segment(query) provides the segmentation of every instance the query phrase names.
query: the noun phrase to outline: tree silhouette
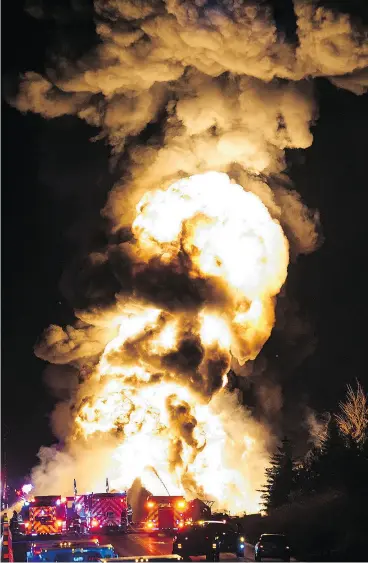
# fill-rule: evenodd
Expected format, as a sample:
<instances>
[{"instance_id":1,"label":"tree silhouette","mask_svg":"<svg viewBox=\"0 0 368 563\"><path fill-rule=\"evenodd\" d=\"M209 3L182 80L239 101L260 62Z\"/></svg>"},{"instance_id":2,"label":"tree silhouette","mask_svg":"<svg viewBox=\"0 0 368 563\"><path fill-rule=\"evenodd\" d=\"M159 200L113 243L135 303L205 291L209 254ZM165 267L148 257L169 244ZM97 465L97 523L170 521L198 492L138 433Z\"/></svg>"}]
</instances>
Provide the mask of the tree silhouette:
<instances>
[{"instance_id":1,"label":"tree silhouette","mask_svg":"<svg viewBox=\"0 0 368 563\"><path fill-rule=\"evenodd\" d=\"M291 493L293 489L294 481L292 453L292 449L290 441L285 437L275 453L271 458L270 463L270 467L266 469L267 483L262 490L262 496L264 507L268 512L289 502Z\"/></svg>"},{"instance_id":2,"label":"tree silhouette","mask_svg":"<svg viewBox=\"0 0 368 563\"><path fill-rule=\"evenodd\" d=\"M310 468L314 475L314 487L316 491L325 491L329 489L339 489L343 486L345 472L348 470L348 459L345 442L341 434L335 417L331 416L327 429L327 434L322 446L319 454L315 457L314 462Z\"/></svg>"},{"instance_id":3,"label":"tree silhouette","mask_svg":"<svg viewBox=\"0 0 368 563\"><path fill-rule=\"evenodd\" d=\"M367 396L357 379L357 388L355 392L350 385L347 386L346 401L339 403L340 412L335 415L337 423L341 432L348 438L352 438L357 444L361 445L366 441L368 425L368 405Z\"/></svg>"},{"instance_id":4,"label":"tree silhouette","mask_svg":"<svg viewBox=\"0 0 368 563\"><path fill-rule=\"evenodd\" d=\"M282 522L282 527L287 533L292 544L299 546L300 552L299 560L362 561L366 560L366 535L368 487L368 436L366 420L367 412L367 398L359 382L356 392L349 386L345 400L339 404L339 412L329 415L328 422L323 428L319 443L309 450L304 458L293 461L291 443L285 438L270 461L270 466L266 471L266 484L261 492L264 506L267 512L266 523L270 530L278 527ZM264 531L266 521L262 520L260 532Z\"/></svg>"}]
</instances>

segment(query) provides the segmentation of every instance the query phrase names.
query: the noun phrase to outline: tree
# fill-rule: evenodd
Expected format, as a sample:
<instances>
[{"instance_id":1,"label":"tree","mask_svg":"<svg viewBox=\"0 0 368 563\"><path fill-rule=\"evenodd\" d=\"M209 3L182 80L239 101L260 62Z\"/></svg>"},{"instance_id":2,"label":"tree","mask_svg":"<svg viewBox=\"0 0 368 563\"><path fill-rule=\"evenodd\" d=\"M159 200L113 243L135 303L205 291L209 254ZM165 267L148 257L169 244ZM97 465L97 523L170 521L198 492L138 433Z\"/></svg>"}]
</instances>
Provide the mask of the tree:
<instances>
[{"instance_id":1,"label":"tree","mask_svg":"<svg viewBox=\"0 0 368 563\"><path fill-rule=\"evenodd\" d=\"M347 386L346 401L339 403L340 412L335 416L338 426L343 435L354 440L361 447L367 438L368 420L368 405L367 396L357 379L357 387L355 391L353 389L350 385Z\"/></svg>"},{"instance_id":2,"label":"tree","mask_svg":"<svg viewBox=\"0 0 368 563\"><path fill-rule=\"evenodd\" d=\"M291 445L288 439L284 438L280 447L277 448L277 452L271 457L270 463L270 467L266 469L267 483L262 490L262 498L265 509L269 511L288 503L290 499L290 495L293 489L293 467L292 450Z\"/></svg>"},{"instance_id":3,"label":"tree","mask_svg":"<svg viewBox=\"0 0 368 563\"><path fill-rule=\"evenodd\" d=\"M346 444L341 434L335 417L331 416L327 429L327 433L324 441L322 444L319 455L316 456L311 467L314 477L314 482L315 490L321 491L325 491L329 489L340 489L344 481L344 476L347 469L347 451Z\"/></svg>"}]
</instances>

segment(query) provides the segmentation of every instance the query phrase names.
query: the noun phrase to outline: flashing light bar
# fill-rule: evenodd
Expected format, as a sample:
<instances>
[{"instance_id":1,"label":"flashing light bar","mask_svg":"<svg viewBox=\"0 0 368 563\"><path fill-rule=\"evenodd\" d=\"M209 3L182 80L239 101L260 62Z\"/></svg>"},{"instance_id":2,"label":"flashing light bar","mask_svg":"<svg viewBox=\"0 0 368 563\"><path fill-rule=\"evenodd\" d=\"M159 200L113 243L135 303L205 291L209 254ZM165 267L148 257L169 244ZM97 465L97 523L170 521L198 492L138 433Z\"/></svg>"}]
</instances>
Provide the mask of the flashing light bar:
<instances>
[{"instance_id":1,"label":"flashing light bar","mask_svg":"<svg viewBox=\"0 0 368 563\"><path fill-rule=\"evenodd\" d=\"M33 489L33 485L29 483L30 484L24 484L21 489L23 493L28 494L29 494L32 489Z\"/></svg>"}]
</instances>

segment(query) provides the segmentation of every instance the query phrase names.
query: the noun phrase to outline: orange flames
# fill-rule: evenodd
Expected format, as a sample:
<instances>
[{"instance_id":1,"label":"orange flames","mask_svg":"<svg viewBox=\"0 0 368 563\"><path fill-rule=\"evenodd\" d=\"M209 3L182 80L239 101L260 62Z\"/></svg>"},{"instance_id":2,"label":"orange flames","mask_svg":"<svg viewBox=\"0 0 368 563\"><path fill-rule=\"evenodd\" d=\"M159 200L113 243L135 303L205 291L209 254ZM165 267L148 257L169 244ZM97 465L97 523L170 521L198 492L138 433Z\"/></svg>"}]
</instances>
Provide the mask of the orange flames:
<instances>
[{"instance_id":1,"label":"orange flames","mask_svg":"<svg viewBox=\"0 0 368 563\"><path fill-rule=\"evenodd\" d=\"M157 472L172 494L182 494L188 498L200 495L215 500L219 507L236 512L257 510L259 503L257 489L261 483L266 462L265 431L237 407L235 400L225 389L231 358L236 358L240 364L255 358L270 335L274 322L274 299L286 279L288 262L288 243L278 222L272 219L267 209L258 197L232 182L226 174L211 172L181 180L167 189L147 192L137 206L132 228L133 239L121 246L131 262L132 276L136 283L131 294L120 299L119 311L113 322L119 326L119 333L105 348L94 375L96 386L95 394L81 404L76 418L77 432L87 438L98 433L117 433L122 438L110 464L113 488L129 487L137 476L153 494L162 494L162 486L151 467ZM142 291L143 284L148 284L150 291Z\"/></svg>"}]
</instances>

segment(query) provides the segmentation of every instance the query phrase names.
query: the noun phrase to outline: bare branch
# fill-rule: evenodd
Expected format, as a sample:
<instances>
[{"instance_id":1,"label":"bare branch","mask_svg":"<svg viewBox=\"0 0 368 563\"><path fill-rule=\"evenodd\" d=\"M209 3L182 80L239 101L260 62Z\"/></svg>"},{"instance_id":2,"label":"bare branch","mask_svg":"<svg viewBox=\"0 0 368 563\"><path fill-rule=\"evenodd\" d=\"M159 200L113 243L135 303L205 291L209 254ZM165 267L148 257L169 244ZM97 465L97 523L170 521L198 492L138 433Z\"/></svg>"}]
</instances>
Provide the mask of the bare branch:
<instances>
[{"instance_id":1,"label":"bare branch","mask_svg":"<svg viewBox=\"0 0 368 563\"><path fill-rule=\"evenodd\" d=\"M340 413L335 415L337 423L342 434L353 439L358 444L363 444L367 436L368 422L368 404L367 397L359 381L357 379L357 387L355 391L350 385L347 386L346 401L339 403Z\"/></svg>"}]
</instances>

